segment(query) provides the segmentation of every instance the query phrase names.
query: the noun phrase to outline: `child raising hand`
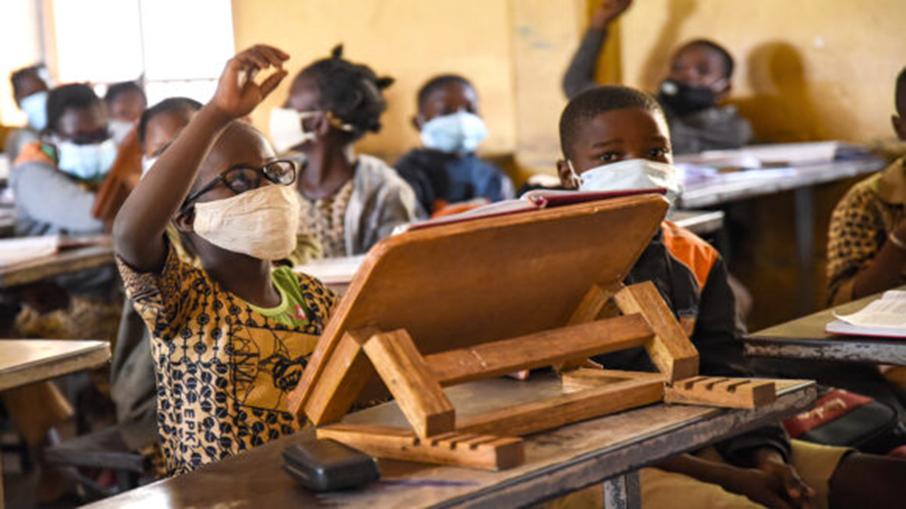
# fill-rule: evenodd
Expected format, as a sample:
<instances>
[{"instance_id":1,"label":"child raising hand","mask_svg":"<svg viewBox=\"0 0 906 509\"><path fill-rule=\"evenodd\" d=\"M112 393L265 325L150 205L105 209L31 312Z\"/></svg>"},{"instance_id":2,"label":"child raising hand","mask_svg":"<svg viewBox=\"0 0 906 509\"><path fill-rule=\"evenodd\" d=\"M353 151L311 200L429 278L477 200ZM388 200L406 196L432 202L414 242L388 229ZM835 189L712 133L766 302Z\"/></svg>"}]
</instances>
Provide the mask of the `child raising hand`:
<instances>
[{"instance_id":1,"label":"child raising hand","mask_svg":"<svg viewBox=\"0 0 906 509\"><path fill-rule=\"evenodd\" d=\"M259 45L237 54L225 67L213 98L197 113L170 146L166 148L123 205L113 228L118 264L128 294L149 329L159 389L158 422L169 473L185 472L298 430L298 422L285 408L286 394L293 389L335 305L335 296L315 279L273 266L271 261L284 258L294 249L299 217L299 200L293 186L298 168L292 161L278 160L262 133L237 119L251 112L287 76L281 65L290 57L276 48ZM201 270L181 261L166 240L165 230L171 220L201 260ZM259 82L255 77L271 72Z\"/></svg>"}]
</instances>

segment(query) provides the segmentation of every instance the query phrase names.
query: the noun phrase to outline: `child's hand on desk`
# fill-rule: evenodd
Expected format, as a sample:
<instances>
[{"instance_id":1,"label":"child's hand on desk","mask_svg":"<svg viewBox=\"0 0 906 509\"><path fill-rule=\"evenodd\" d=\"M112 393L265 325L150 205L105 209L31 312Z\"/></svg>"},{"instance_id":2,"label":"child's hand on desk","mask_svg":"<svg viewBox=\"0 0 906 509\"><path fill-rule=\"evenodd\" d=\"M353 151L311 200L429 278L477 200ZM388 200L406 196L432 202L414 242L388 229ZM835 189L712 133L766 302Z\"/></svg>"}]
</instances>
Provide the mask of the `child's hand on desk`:
<instances>
[{"instance_id":1,"label":"child's hand on desk","mask_svg":"<svg viewBox=\"0 0 906 509\"><path fill-rule=\"evenodd\" d=\"M741 494L754 501L771 508L796 509L808 509L812 507L812 498L815 494L814 490L805 484L799 476L794 467L784 462L782 456L775 450L771 448L763 448L755 451L753 455L754 468L748 469L734 469L734 473L730 477L728 489Z\"/></svg>"},{"instance_id":2,"label":"child's hand on desk","mask_svg":"<svg viewBox=\"0 0 906 509\"><path fill-rule=\"evenodd\" d=\"M599 6L597 7L592 15L590 24L592 29L599 30L603 30L631 6L633 0L603 0Z\"/></svg>"},{"instance_id":3,"label":"child's hand on desk","mask_svg":"<svg viewBox=\"0 0 906 509\"><path fill-rule=\"evenodd\" d=\"M282 68L283 62L289 58L287 54L276 48L264 45L257 45L238 54L228 61L218 83L217 89L209 105L232 119L239 118L249 114L272 92L287 75L287 71ZM261 83L257 84L254 79L258 72L271 68L277 69Z\"/></svg>"}]
</instances>

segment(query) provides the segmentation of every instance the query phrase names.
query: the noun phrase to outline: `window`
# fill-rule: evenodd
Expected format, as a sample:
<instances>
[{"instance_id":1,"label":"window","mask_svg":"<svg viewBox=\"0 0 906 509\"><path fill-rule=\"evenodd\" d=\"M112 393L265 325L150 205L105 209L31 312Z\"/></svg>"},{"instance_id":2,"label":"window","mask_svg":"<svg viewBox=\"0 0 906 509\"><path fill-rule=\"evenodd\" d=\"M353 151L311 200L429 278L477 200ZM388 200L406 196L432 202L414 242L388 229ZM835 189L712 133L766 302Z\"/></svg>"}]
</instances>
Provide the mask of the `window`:
<instances>
[{"instance_id":1,"label":"window","mask_svg":"<svg viewBox=\"0 0 906 509\"><path fill-rule=\"evenodd\" d=\"M229 0L53 0L53 15L56 46L57 75L61 83L87 81L104 87L115 82L143 79L150 106L170 96L187 96L205 103L211 97L224 64L234 53L231 4ZM98 19L106 23L98 27Z\"/></svg>"}]
</instances>

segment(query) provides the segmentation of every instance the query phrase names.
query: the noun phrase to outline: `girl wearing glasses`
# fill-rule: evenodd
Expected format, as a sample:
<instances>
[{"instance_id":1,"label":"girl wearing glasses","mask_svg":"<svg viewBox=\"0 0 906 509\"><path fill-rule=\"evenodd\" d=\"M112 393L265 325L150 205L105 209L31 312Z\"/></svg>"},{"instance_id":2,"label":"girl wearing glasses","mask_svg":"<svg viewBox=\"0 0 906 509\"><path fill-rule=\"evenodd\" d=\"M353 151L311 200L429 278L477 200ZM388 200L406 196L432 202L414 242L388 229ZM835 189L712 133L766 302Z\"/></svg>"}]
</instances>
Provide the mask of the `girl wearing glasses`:
<instances>
[{"instance_id":1,"label":"girl wearing glasses","mask_svg":"<svg viewBox=\"0 0 906 509\"><path fill-rule=\"evenodd\" d=\"M295 248L299 217L299 197L294 187L297 171L294 161L278 160L263 134L236 119L250 113L287 76L282 64L289 56L274 47L256 46L235 56L226 66L212 100L203 106L156 161L122 206L113 228L119 268L128 294L149 330L158 384L158 424L169 473L183 473L298 430L299 424L286 408L287 393L295 386L335 305L335 296L318 281L284 267L275 268L271 261L285 259ZM172 220L201 261L201 269L181 261L166 239L165 229ZM261 72L271 72L266 78L255 79Z\"/></svg>"}]
</instances>

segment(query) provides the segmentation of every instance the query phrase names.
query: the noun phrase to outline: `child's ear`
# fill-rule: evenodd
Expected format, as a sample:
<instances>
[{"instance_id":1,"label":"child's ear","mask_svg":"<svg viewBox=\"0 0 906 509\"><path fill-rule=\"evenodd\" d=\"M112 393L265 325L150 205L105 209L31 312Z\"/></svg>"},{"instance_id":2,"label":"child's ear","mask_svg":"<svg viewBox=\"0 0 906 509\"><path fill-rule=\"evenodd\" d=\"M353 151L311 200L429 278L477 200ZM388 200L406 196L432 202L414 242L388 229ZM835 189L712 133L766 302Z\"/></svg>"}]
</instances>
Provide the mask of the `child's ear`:
<instances>
[{"instance_id":1,"label":"child's ear","mask_svg":"<svg viewBox=\"0 0 906 509\"><path fill-rule=\"evenodd\" d=\"M892 115L891 119L893 128L895 132L900 140L906 141L906 122L898 115Z\"/></svg>"},{"instance_id":2,"label":"child's ear","mask_svg":"<svg viewBox=\"0 0 906 509\"><path fill-rule=\"evenodd\" d=\"M579 183L576 178L573 171L571 171L568 162L562 159L557 161L557 169L561 184L564 188L572 190L578 189Z\"/></svg>"},{"instance_id":3,"label":"child's ear","mask_svg":"<svg viewBox=\"0 0 906 509\"><path fill-rule=\"evenodd\" d=\"M182 233L189 234L194 232L194 208L193 208L185 212L180 212L174 217L173 221L177 229Z\"/></svg>"},{"instance_id":4,"label":"child's ear","mask_svg":"<svg viewBox=\"0 0 906 509\"><path fill-rule=\"evenodd\" d=\"M423 116L421 113L417 113L417 114L413 116L411 120L412 124L416 131L420 132L424 123Z\"/></svg>"},{"instance_id":5,"label":"child's ear","mask_svg":"<svg viewBox=\"0 0 906 509\"><path fill-rule=\"evenodd\" d=\"M329 133L331 127L329 118L327 113L315 116L313 120L313 129L320 139L324 137Z\"/></svg>"},{"instance_id":6,"label":"child's ear","mask_svg":"<svg viewBox=\"0 0 906 509\"><path fill-rule=\"evenodd\" d=\"M717 102L720 102L728 98L731 92L732 86L730 81L725 79L725 84L722 90L717 91L715 97Z\"/></svg>"}]
</instances>

